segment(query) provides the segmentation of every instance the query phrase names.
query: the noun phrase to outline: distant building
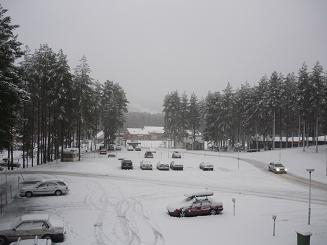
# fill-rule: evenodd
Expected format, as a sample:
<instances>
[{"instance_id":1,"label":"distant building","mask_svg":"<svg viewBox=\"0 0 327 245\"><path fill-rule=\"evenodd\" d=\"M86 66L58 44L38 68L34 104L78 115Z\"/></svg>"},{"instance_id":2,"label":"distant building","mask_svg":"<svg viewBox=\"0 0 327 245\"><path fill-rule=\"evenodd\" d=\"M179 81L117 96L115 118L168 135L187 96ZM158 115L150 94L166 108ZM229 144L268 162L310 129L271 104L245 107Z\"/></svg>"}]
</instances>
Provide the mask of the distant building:
<instances>
[{"instance_id":1,"label":"distant building","mask_svg":"<svg viewBox=\"0 0 327 245\"><path fill-rule=\"evenodd\" d=\"M156 127L150 126L146 126L143 128L127 128L125 133L124 138L127 140L135 141L140 140L163 140L164 138L164 127Z\"/></svg>"}]
</instances>

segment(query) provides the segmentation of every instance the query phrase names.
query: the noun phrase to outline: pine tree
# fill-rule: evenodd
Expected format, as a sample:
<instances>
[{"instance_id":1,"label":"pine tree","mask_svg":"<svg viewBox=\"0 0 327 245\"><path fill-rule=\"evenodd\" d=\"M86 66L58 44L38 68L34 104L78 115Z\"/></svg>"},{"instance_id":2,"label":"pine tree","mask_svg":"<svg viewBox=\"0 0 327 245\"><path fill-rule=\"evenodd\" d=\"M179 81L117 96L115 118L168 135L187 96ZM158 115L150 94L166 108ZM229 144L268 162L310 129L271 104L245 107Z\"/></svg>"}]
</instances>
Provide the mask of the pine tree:
<instances>
[{"instance_id":1,"label":"pine tree","mask_svg":"<svg viewBox=\"0 0 327 245\"><path fill-rule=\"evenodd\" d=\"M18 117L17 111L21 108L23 101L28 99L28 95L23 88L21 76L15 62L17 58L21 57L23 53L20 48L21 44L17 39L13 32L18 26L16 25L12 25L10 16L6 16L7 10L0 5L0 77L0 145L0 149L7 148L12 153L13 146L13 142L15 135L15 127ZM7 155L12 156L12 154ZM11 156L11 161L13 160Z\"/></svg>"},{"instance_id":2,"label":"pine tree","mask_svg":"<svg viewBox=\"0 0 327 245\"><path fill-rule=\"evenodd\" d=\"M192 131L193 144L192 145L193 151L194 149L194 143L196 139L196 135L199 131L201 120L201 111L197 96L196 97L195 93L192 93L191 98L190 96L190 101L189 105L188 112L189 117L188 117L190 128Z\"/></svg>"}]
</instances>

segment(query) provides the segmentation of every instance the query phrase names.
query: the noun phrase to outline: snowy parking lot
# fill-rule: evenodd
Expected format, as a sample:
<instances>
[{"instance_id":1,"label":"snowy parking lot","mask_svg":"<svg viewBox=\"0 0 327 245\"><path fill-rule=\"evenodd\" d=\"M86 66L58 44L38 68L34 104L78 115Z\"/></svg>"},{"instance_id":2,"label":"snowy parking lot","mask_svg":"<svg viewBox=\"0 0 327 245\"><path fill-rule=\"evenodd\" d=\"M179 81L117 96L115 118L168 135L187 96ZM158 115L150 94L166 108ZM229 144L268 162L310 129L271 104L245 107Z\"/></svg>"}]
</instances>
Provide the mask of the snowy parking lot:
<instances>
[{"instance_id":1,"label":"snowy parking lot","mask_svg":"<svg viewBox=\"0 0 327 245\"><path fill-rule=\"evenodd\" d=\"M41 176L45 178L60 178L70 186L70 194L62 196L45 196L29 198L17 198L6 208L0 222L4 225L12 220L14 216L32 212L39 213L47 212L64 220L67 231L65 244L78 244L82 245L101 244L209 244L296 244L296 231L312 232L311 245L327 244L327 189L312 188L312 210L311 225L307 226L308 200L308 186L288 179L281 175L277 175L254 166L244 161L240 161L239 169L237 159L203 153L191 154L184 152L180 160L184 165L184 171L160 171L155 168L157 161L170 162L171 151L157 150L152 161L154 169L145 171L139 168L144 152L128 152L124 150L112 158L94 153L86 154L81 162L51 163L28 169L21 174L25 177ZM224 202L224 211L221 215L179 218L169 217L165 206L183 199L186 192L213 190L215 200ZM132 159L134 166L134 170L121 170L119 158ZM211 162L214 166L214 171L203 171L198 168L201 161ZM272 215L277 215L276 224L276 236L272 236L273 224ZM236 213L234 217L232 197L236 199Z\"/></svg>"}]
</instances>

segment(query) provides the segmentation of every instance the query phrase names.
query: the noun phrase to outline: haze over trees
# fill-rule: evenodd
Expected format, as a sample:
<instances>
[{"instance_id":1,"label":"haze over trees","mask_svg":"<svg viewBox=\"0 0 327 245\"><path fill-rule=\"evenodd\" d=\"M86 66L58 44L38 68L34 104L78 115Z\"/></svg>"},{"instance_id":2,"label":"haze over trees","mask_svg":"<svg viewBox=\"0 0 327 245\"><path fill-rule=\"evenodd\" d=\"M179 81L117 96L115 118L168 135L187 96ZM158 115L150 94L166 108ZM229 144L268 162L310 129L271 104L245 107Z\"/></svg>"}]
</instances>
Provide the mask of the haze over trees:
<instances>
[{"instance_id":1,"label":"haze over trees","mask_svg":"<svg viewBox=\"0 0 327 245\"><path fill-rule=\"evenodd\" d=\"M164 116L162 113L158 113L138 112L128 112L126 115L126 121L124 125L124 128L142 128L145 126L164 126Z\"/></svg>"},{"instance_id":2,"label":"haze over trees","mask_svg":"<svg viewBox=\"0 0 327 245\"><path fill-rule=\"evenodd\" d=\"M22 141L23 159L23 167L28 166L28 160L31 159L31 165L45 163L59 158L65 147L78 147L80 152L81 144L93 139L99 130L104 129L105 135L105 144L114 140L116 132L123 126L128 102L124 91L118 83L106 81L103 85L90 77L90 68L84 55L72 74L66 57L62 50L55 52L46 44L42 44L34 53L27 49L23 54L20 47L21 46L13 32L17 25L11 25L11 20L0 4L0 111L0 149L8 149L8 156L13 162L12 151L14 142ZM15 61L24 54L23 60L16 66Z\"/></svg>"},{"instance_id":3,"label":"haze over trees","mask_svg":"<svg viewBox=\"0 0 327 245\"><path fill-rule=\"evenodd\" d=\"M275 71L270 77L264 76L256 85L252 86L247 82L243 83L240 88L234 90L229 83L223 91L209 92L204 101L196 102L194 93L191 97L191 105L182 106L187 99L185 95L181 96L175 91L167 94L163 103L163 111L165 115L165 133L173 140L178 142L183 137L186 128L194 131L201 130L206 140L211 141L220 147L233 146L237 143L245 144L251 142L256 142L255 148L259 148L258 141L260 140L265 148L275 148L276 138L286 137L286 142L294 143L294 137L301 137L303 149L308 145L309 137L313 137L317 147L318 143L318 135L327 135L327 77L318 61L309 72L305 62L300 69L297 76L293 73L284 75ZM199 125L200 118L204 118L204 123ZM186 121L183 115L188 115Z\"/></svg>"}]
</instances>

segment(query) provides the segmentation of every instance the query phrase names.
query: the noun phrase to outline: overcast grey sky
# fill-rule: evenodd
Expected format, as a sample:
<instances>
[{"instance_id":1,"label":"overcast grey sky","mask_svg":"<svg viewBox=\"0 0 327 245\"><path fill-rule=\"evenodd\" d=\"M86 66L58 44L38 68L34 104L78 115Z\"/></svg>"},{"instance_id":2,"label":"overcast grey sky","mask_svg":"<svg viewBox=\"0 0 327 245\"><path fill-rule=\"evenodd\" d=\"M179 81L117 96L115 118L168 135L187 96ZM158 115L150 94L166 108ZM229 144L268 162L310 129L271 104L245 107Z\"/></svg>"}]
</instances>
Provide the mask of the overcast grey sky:
<instances>
[{"instance_id":1,"label":"overcast grey sky","mask_svg":"<svg viewBox=\"0 0 327 245\"><path fill-rule=\"evenodd\" d=\"M126 92L132 108L155 112L161 111L163 98L169 91L176 90L189 93L194 92L201 97L206 95L208 91L215 91L224 89L228 81L236 89L244 80L254 84L264 75L276 70L283 73L297 71L304 60L311 68L318 59L327 70L327 0L198 0L27 0L0 0L3 6L8 9L14 23L21 25L18 30L19 40L33 49L38 48L40 44L47 43L56 51L61 48L68 57L71 67L74 68L84 53L92 70L92 77L102 82L108 80L119 82Z\"/></svg>"}]
</instances>

